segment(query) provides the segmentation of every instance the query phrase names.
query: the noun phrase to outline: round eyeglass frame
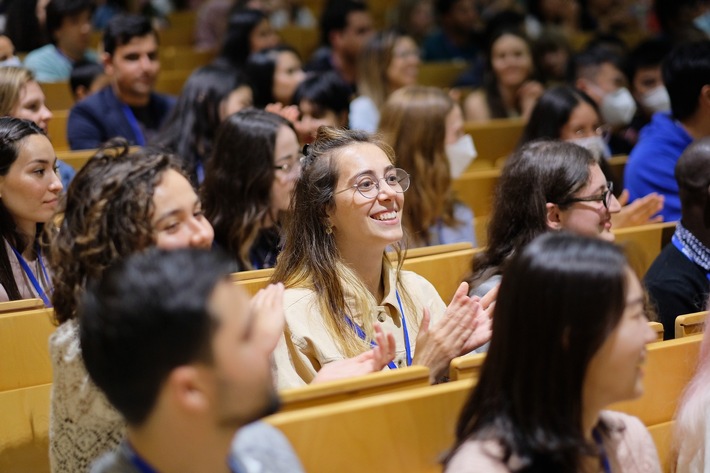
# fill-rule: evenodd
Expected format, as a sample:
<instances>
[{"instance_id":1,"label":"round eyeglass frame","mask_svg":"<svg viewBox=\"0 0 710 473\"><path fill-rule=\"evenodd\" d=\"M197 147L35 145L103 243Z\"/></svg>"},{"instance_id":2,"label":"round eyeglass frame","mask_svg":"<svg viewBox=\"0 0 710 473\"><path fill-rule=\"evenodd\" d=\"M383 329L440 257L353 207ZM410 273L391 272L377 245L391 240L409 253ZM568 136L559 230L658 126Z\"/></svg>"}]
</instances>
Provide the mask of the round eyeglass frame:
<instances>
[{"instance_id":1,"label":"round eyeglass frame","mask_svg":"<svg viewBox=\"0 0 710 473\"><path fill-rule=\"evenodd\" d=\"M335 195L339 194L352 189L356 189L358 193L367 199L375 199L381 191L379 180L384 180L388 176L384 176L379 178L374 178L370 177L374 182L374 187L368 191L364 191L359 188L361 181L355 184L339 191L335 192ZM392 189L397 193L403 193L407 191L411 183L411 177L406 171L400 168L394 168L390 171L394 171L397 178L396 184L389 184ZM374 191L373 195L368 195L368 193L372 192ZM397 190L396 187L400 187L401 190Z\"/></svg>"},{"instance_id":2,"label":"round eyeglass frame","mask_svg":"<svg viewBox=\"0 0 710 473\"><path fill-rule=\"evenodd\" d=\"M611 203L611 198L613 195L613 182L607 180L607 189L600 194L586 197L572 198L566 200L559 205L565 205L578 202L602 202L606 210L608 210Z\"/></svg>"}]
</instances>

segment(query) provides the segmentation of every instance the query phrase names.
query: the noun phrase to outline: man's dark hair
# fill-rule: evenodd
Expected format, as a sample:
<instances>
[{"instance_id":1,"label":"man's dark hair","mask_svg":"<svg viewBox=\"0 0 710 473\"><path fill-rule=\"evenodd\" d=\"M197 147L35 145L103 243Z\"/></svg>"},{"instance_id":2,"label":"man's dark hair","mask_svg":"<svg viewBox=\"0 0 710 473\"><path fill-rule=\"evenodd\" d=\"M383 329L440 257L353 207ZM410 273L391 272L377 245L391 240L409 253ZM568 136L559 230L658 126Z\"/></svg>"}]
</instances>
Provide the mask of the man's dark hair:
<instances>
[{"instance_id":1,"label":"man's dark hair","mask_svg":"<svg viewBox=\"0 0 710 473\"><path fill-rule=\"evenodd\" d=\"M153 29L149 18L140 15L124 14L119 14L110 19L104 31L103 42L103 46L106 53L113 55L117 47L122 46L130 42L134 37L142 37L153 33L158 41L158 34Z\"/></svg>"},{"instance_id":2,"label":"man's dark hair","mask_svg":"<svg viewBox=\"0 0 710 473\"><path fill-rule=\"evenodd\" d=\"M48 34L50 40L55 43L54 33L60 29L65 18L74 16L86 11L92 12L94 3L90 0L51 0L46 7L46 27Z\"/></svg>"},{"instance_id":3,"label":"man's dark hair","mask_svg":"<svg viewBox=\"0 0 710 473\"><path fill-rule=\"evenodd\" d=\"M596 76L600 67L606 63L610 63L623 73L626 70L623 58L612 48L601 45L597 45L592 47L588 48L574 56L570 62L569 69L569 80L574 86L574 81L580 78L585 78L592 81L592 76Z\"/></svg>"},{"instance_id":4,"label":"man's dark hair","mask_svg":"<svg viewBox=\"0 0 710 473\"><path fill-rule=\"evenodd\" d=\"M330 46L330 33L333 31L343 31L348 25L348 17L351 12L368 12L367 6L363 0L330 0L326 6L321 17L320 27L321 29L321 44Z\"/></svg>"},{"instance_id":5,"label":"man's dark hair","mask_svg":"<svg viewBox=\"0 0 710 473\"><path fill-rule=\"evenodd\" d=\"M671 52L663 63L662 68L663 81L670 97L673 117L678 120L683 120L689 118L697 111L699 104L699 97L703 86L710 84L710 41L706 41L684 44L677 47Z\"/></svg>"},{"instance_id":6,"label":"man's dark hair","mask_svg":"<svg viewBox=\"0 0 710 473\"><path fill-rule=\"evenodd\" d=\"M89 375L130 425L138 426L146 421L155 404L162 385L172 370L179 366L199 361L212 363L211 338L220 322L208 311L208 301L217 284L228 279L235 267L231 260L222 254L203 250L187 249L171 251L152 249L142 253L137 253L107 269L100 280L90 284L79 306L80 338L84 361Z\"/></svg>"},{"instance_id":7,"label":"man's dark hair","mask_svg":"<svg viewBox=\"0 0 710 473\"><path fill-rule=\"evenodd\" d=\"M306 78L297 88L294 94L293 103L298 105L301 100L308 100L323 110L331 110L338 114L349 111L350 97L350 88L335 71L330 71L323 74L314 74Z\"/></svg>"},{"instance_id":8,"label":"man's dark hair","mask_svg":"<svg viewBox=\"0 0 710 473\"><path fill-rule=\"evenodd\" d=\"M665 59L672 49L670 42L661 38L655 38L644 41L631 51L627 59L627 76L630 82L633 83L634 77L640 69L656 67L660 67Z\"/></svg>"},{"instance_id":9,"label":"man's dark hair","mask_svg":"<svg viewBox=\"0 0 710 473\"><path fill-rule=\"evenodd\" d=\"M72 93L75 98L77 97L77 90L79 86L82 86L88 90L96 78L104 73L104 69L103 66L94 62L86 60L82 60L77 62L73 65L70 77L70 86Z\"/></svg>"}]
</instances>

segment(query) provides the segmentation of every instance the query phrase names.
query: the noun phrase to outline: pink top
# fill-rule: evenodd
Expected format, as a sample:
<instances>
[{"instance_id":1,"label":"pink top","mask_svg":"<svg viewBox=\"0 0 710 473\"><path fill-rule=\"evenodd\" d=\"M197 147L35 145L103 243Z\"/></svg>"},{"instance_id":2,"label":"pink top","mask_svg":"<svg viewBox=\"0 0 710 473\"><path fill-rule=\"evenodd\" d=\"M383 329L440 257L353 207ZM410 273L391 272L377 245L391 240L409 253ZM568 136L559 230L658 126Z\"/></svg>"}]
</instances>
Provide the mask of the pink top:
<instances>
[{"instance_id":1,"label":"pink top","mask_svg":"<svg viewBox=\"0 0 710 473\"><path fill-rule=\"evenodd\" d=\"M600 416L610 428L610 434L604 438L604 447L609 459L612 473L660 473L661 469L656 449L652 439L647 429L638 418L619 412L603 411ZM516 471L521 465L520 459L513 456L506 465L501 459L502 453L502 447L494 440L469 440L460 447L445 469L447 473L481 472L494 473L507 473Z\"/></svg>"}]
</instances>

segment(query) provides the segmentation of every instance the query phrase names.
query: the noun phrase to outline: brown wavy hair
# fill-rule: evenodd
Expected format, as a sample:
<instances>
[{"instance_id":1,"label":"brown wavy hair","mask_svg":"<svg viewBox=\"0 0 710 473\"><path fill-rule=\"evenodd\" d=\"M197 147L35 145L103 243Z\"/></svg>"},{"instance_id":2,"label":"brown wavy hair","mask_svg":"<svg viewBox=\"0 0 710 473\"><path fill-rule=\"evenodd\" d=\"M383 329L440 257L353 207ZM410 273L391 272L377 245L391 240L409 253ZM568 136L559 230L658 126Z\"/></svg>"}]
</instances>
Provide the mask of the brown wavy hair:
<instances>
[{"instance_id":1,"label":"brown wavy hair","mask_svg":"<svg viewBox=\"0 0 710 473\"><path fill-rule=\"evenodd\" d=\"M154 209L152 196L164 173L171 169L182 173L174 156L161 150L146 148L133 152L129 151L128 143L123 139L116 139L108 142L91 158L77 174L68 188L64 204L59 212L64 214L59 230L51 238L49 258L53 271L54 294L52 298L57 325L75 318L77 303L88 281L100 277L105 269L118 259L150 246L154 241L154 230L151 224Z\"/></svg>"},{"instance_id":2,"label":"brown wavy hair","mask_svg":"<svg viewBox=\"0 0 710 473\"><path fill-rule=\"evenodd\" d=\"M397 165L411 174L411 188L407 195L403 223L409 235L417 246L431 245L429 230L440 218L448 227L458 223L454 216L454 198L448 161L445 154L446 118L455 105L452 99L440 89L434 87L410 86L394 91L383 106L379 129L383 137L394 149L397 159Z\"/></svg>"}]
</instances>

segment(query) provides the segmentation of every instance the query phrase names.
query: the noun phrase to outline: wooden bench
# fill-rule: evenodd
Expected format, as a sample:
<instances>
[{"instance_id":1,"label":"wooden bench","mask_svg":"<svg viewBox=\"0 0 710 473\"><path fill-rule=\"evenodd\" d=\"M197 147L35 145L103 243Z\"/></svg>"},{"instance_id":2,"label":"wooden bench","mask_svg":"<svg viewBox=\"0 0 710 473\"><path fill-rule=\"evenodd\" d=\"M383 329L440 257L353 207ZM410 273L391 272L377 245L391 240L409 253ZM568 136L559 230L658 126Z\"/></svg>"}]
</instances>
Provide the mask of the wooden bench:
<instances>
[{"instance_id":1,"label":"wooden bench","mask_svg":"<svg viewBox=\"0 0 710 473\"><path fill-rule=\"evenodd\" d=\"M55 329L52 321L53 309L44 309L29 310L0 314L0 392L48 383L52 381L51 365L49 356L48 339Z\"/></svg>"},{"instance_id":2,"label":"wooden bench","mask_svg":"<svg viewBox=\"0 0 710 473\"><path fill-rule=\"evenodd\" d=\"M191 48L171 46L160 47L160 52L161 74L167 71L182 70L193 71L198 68L211 63L216 56L216 52L212 51L201 51Z\"/></svg>"},{"instance_id":3,"label":"wooden bench","mask_svg":"<svg viewBox=\"0 0 710 473\"><path fill-rule=\"evenodd\" d=\"M444 62L425 62L421 63L417 80L419 85L443 88L449 88L453 86L455 81L465 72L471 67L466 61L446 61Z\"/></svg>"},{"instance_id":4,"label":"wooden bench","mask_svg":"<svg viewBox=\"0 0 710 473\"><path fill-rule=\"evenodd\" d=\"M675 222L664 222L619 229L612 230L616 238L615 242L624 248L629 263L641 278L642 277L658 255L663 247L669 242L675 229Z\"/></svg>"},{"instance_id":5,"label":"wooden bench","mask_svg":"<svg viewBox=\"0 0 710 473\"><path fill-rule=\"evenodd\" d=\"M429 369L423 366L411 366L406 368L393 370L385 370L380 372L341 380L326 382L295 388L283 390L279 392L282 403L281 412L287 412L315 406L321 406L346 400L360 399L384 393L401 391L418 387L429 386Z\"/></svg>"},{"instance_id":6,"label":"wooden bench","mask_svg":"<svg viewBox=\"0 0 710 473\"><path fill-rule=\"evenodd\" d=\"M703 333L705 326L708 311L704 311L677 316L675 322L675 339Z\"/></svg>"},{"instance_id":7,"label":"wooden bench","mask_svg":"<svg viewBox=\"0 0 710 473\"><path fill-rule=\"evenodd\" d=\"M40 309L44 307L44 303L41 299L37 298L31 299L26 299L4 302L0 302L0 315L28 310Z\"/></svg>"},{"instance_id":8,"label":"wooden bench","mask_svg":"<svg viewBox=\"0 0 710 473\"><path fill-rule=\"evenodd\" d=\"M67 137L67 127L69 112L68 108L64 110L57 110L53 112L53 118L48 123L48 134L53 147L56 152L70 150L70 148Z\"/></svg>"},{"instance_id":9,"label":"wooden bench","mask_svg":"<svg viewBox=\"0 0 710 473\"><path fill-rule=\"evenodd\" d=\"M63 82L43 83L40 85L45 96L45 103L49 110L53 112L71 109L75 103L68 80Z\"/></svg>"},{"instance_id":10,"label":"wooden bench","mask_svg":"<svg viewBox=\"0 0 710 473\"><path fill-rule=\"evenodd\" d=\"M465 133L472 135L478 155L476 159L469 166L468 170L489 169L497 166L497 161L501 158L505 158L515 150L522 133L525 126L525 121L521 119L494 119L482 122L465 122L464 127Z\"/></svg>"},{"instance_id":11,"label":"wooden bench","mask_svg":"<svg viewBox=\"0 0 710 473\"><path fill-rule=\"evenodd\" d=\"M452 186L458 199L471 208L476 217L484 217L492 214L493 200L497 184L501 174L501 169L496 168L482 170L468 171L464 173L456 179L452 181Z\"/></svg>"}]
</instances>

